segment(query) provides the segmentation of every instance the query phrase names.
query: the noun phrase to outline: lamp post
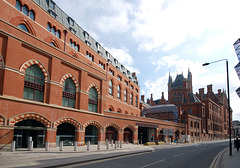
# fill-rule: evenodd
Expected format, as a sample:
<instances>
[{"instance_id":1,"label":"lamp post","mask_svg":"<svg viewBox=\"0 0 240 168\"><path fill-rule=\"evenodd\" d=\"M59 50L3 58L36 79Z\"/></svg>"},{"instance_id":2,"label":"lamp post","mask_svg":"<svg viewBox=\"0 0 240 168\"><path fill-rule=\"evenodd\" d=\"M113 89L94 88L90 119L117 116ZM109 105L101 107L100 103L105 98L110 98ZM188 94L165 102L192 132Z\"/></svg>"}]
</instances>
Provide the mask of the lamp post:
<instances>
[{"instance_id":1,"label":"lamp post","mask_svg":"<svg viewBox=\"0 0 240 168\"><path fill-rule=\"evenodd\" d=\"M232 156L232 149L231 134L231 115L230 104L230 100L229 85L229 80L228 65L228 60L226 59L220 59L222 60L218 60L213 62L207 63L205 63L201 66L206 66L210 64L222 61L226 61L226 65L227 77L227 83L228 99L228 104L229 120L229 155Z\"/></svg>"}]
</instances>

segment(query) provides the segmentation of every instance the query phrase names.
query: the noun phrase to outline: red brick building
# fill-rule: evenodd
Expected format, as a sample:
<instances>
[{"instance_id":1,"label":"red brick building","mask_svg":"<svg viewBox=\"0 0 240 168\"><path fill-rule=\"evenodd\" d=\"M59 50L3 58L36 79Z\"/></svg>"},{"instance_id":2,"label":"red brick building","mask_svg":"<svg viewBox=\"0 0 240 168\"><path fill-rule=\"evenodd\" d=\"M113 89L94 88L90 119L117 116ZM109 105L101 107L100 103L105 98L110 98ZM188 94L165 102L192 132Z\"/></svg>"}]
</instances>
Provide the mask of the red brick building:
<instances>
[{"instance_id":1,"label":"red brick building","mask_svg":"<svg viewBox=\"0 0 240 168\"><path fill-rule=\"evenodd\" d=\"M115 58L107 51L84 30L69 16L65 13L51 0L47 1L33 0L2 0L0 3L0 45L0 149L8 148L14 139L16 142L16 147L26 147L29 136L34 142L34 147L44 147L46 141L49 141L51 146L59 145L59 141L64 141L64 145L72 145L75 140L81 145L88 141L95 143L99 140L102 144L107 140L118 140L137 144L140 137L146 141L152 140L158 142L160 131L164 128L180 132L185 131L185 125L183 124L141 117L140 112L141 105L139 99L140 88L136 74L129 71Z\"/></svg>"},{"instance_id":2,"label":"red brick building","mask_svg":"<svg viewBox=\"0 0 240 168\"><path fill-rule=\"evenodd\" d=\"M162 92L162 98L157 100L153 100L153 96L146 101L152 106L156 106L168 104L173 104L177 106L178 110L178 122L186 124L187 130L187 135L191 136L193 140L207 140L219 138L227 138L229 134L228 133L229 128L228 123L228 104L227 99L226 92L219 89L217 94L214 93L212 89L212 85L207 85L207 93L204 93L204 88L199 89L199 93L193 94L192 91L192 75L189 69L188 73L188 77L184 78L183 74L177 75L175 80L173 81L171 76L169 74L168 87L168 100L165 100ZM164 116L156 116L162 119L167 118ZM149 114L152 119L153 116Z\"/></svg>"}]
</instances>

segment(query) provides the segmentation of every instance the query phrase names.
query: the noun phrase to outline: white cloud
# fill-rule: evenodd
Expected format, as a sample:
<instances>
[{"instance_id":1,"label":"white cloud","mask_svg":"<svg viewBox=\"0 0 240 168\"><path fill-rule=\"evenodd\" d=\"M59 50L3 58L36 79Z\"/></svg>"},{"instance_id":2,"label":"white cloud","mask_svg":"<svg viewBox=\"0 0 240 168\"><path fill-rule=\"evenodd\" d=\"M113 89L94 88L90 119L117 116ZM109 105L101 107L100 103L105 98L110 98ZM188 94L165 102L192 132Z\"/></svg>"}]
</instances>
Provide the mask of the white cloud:
<instances>
[{"instance_id":1,"label":"white cloud","mask_svg":"<svg viewBox=\"0 0 240 168\"><path fill-rule=\"evenodd\" d=\"M238 33L239 35L239 23L236 22L236 16L238 16L238 6L240 6L240 1L236 0L224 1L210 0L212 1L204 0L199 1L185 0L176 0L172 1L162 0L151 0L149 1L143 0L139 3L141 4L139 10L135 14L136 19L134 23L135 27L135 31L133 33L134 37L138 39L140 48L143 50L149 51L160 48L166 51L174 48L180 45L190 39L206 40L210 39L215 38L216 40L215 45L224 41L224 38L219 37L216 39L216 36L216 34L220 34L229 35L232 37ZM215 48L218 46L212 46Z\"/></svg>"},{"instance_id":2,"label":"white cloud","mask_svg":"<svg viewBox=\"0 0 240 168\"><path fill-rule=\"evenodd\" d=\"M134 66L134 62L132 57L129 53L128 49L127 49L123 47L119 49L115 48L107 48L106 46L106 50L108 50L111 54L112 55L122 64L131 72L136 72L138 74L141 72Z\"/></svg>"}]
</instances>

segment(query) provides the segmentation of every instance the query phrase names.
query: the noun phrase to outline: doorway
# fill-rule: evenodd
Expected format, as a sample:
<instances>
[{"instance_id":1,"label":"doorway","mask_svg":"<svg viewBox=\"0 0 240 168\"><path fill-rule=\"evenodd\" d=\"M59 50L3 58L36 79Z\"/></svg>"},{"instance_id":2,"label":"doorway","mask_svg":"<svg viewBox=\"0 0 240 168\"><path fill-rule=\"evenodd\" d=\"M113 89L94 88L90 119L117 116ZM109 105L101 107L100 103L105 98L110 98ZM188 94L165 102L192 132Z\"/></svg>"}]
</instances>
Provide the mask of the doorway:
<instances>
[{"instance_id":1,"label":"doorway","mask_svg":"<svg viewBox=\"0 0 240 168\"><path fill-rule=\"evenodd\" d=\"M33 142L34 142L33 145L34 148L43 148L45 144L45 137L46 129L44 125L40 122L32 119L27 119L29 120L24 120L17 123L15 125L13 139L15 142L16 148L27 148L28 146L29 138L30 136Z\"/></svg>"}]
</instances>

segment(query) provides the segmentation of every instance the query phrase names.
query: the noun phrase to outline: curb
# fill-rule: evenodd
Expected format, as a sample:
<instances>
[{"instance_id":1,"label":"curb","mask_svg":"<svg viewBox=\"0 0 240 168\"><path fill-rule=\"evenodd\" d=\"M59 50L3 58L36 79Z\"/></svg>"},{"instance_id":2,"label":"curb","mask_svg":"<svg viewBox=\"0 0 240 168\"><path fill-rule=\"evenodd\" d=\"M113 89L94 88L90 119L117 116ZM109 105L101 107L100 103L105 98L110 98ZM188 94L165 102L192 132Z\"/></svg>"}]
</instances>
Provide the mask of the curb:
<instances>
[{"instance_id":1,"label":"curb","mask_svg":"<svg viewBox=\"0 0 240 168\"><path fill-rule=\"evenodd\" d=\"M222 165L222 160L224 152L229 149L228 148L228 147L224 149L220 152L218 154L214 159L209 168L221 168L222 167L221 163Z\"/></svg>"}]
</instances>

